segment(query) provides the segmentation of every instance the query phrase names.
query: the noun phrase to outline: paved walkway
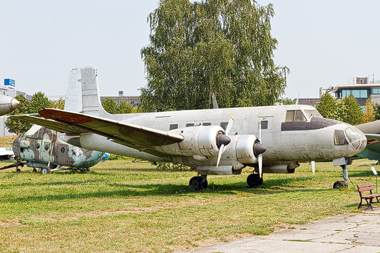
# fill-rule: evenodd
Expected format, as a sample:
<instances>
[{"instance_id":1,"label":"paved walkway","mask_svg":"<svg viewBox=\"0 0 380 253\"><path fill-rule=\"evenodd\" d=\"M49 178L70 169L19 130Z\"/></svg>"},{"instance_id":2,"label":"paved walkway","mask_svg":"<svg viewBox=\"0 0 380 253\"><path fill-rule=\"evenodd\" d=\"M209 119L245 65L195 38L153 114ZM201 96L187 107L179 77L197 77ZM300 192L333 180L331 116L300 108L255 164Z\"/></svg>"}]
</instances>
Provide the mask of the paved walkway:
<instances>
[{"instance_id":1,"label":"paved walkway","mask_svg":"<svg viewBox=\"0 0 380 253\"><path fill-rule=\"evenodd\" d=\"M311 252L342 252L346 253L357 252L376 253L380 252L380 206L372 210L366 208L364 213L357 213L340 215L323 219L324 220L314 221L304 225L295 226L295 229L287 229L279 230L267 236L254 236L250 238L243 239L211 246L197 248L192 252L213 253L217 252L226 253L236 253L245 252L249 253L280 252L286 253Z\"/></svg>"}]
</instances>

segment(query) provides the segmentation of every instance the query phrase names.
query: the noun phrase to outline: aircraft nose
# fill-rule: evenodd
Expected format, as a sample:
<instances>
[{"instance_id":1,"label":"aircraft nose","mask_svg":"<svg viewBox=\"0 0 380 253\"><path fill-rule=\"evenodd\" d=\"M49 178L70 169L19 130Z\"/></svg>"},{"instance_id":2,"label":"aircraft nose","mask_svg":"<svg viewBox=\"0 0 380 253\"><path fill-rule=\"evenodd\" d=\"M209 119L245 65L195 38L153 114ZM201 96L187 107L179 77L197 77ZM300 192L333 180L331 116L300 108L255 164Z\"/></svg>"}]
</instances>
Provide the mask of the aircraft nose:
<instances>
[{"instance_id":1,"label":"aircraft nose","mask_svg":"<svg viewBox=\"0 0 380 253\"><path fill-rule=\"evenodd\" d=\"M20 103L17 99L13 98L12 99L10 104L11 106L11 110L12 110L16 109L19 105Z\"/></svg>"},{"instance_id":2,"label":"aircraft nose","mask_svg":"<svg viewBox=\"0 0 380 253\"><path fill-rule=\"evenodd\" d=\"M366 137L362 131L361 131L357 128L352 126L346 129L346 134L349 141L353 147L357 150L364 150L367 144L367 140Z\"/></svg>"}]
</instances>

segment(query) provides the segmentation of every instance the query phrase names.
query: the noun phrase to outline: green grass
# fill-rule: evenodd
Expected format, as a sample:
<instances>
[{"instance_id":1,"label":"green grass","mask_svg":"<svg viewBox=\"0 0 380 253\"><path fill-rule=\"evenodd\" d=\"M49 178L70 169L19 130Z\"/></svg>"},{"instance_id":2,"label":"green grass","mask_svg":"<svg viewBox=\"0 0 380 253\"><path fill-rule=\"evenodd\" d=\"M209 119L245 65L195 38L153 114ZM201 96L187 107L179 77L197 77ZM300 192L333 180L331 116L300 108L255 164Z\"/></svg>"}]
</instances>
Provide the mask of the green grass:
<instances>
[{"instance_id":1,"label":"green grass","mask_svg":"<svg viewBox=\"0 0 380 253\"><path fill-rule=\"evenodd\" d=\"M238 176L208 176L209 185L207 190L202 192L192 192L188 186L189 179L197 173L186 171L168 172L158 171L148 163L134 163L130 161L114 160L99 164L91 169L91 173L74 173L63 171L48 175L33 173L31 168L22 168L22 173L14 173L15 169L0 171L0 252L172 252L191 249L198 246L222 242L251 235L268 235L277 228L290 227L329 216L350 212L357 212L359 196L350 182L349 189L333 190L332 186L334 182L341 179L341 167L333 167L332 163L316 163L316 176L312 175L311 166L307 164L301 165L294 174L264 174L264 183L261 189L247 189L246 180L249 170ZM370 168L374 164L366 160L359 160L349 167L349 175L354 184L370 181L374 183L376 179Z\"/></svg>"}]
</instances>

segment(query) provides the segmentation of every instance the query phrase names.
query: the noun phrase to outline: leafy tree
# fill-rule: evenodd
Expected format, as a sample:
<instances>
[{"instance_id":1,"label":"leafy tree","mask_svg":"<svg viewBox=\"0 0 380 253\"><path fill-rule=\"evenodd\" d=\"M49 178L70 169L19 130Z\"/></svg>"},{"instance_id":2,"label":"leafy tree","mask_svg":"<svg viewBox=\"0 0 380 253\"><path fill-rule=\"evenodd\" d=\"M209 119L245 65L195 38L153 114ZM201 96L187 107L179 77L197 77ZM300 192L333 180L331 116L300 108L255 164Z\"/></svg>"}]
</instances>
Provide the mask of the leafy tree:
<instances>
[{"instance_id":1,"label":"leafy tree","mask_svg":"<svg viewBox=\"0 0 380 253\"><path fill-rule=\"evenodd\" d=\"M132 113L134 109L135 108L128 103L122 100L119 105L119 110L118 110L120 114Z\"/></svg>"},{"instance_id":2,"label":"leafy tree","mask_svg":"<svg viewBox=\"0 0 380 253\"><path fill-rule=\"evenodd\" d=\"M332 97L330 93L326 91L322 96L320 102L317 103L316 108L321 114L322 116L326 118L335 119L336 117L337 103L334 97Z\"/></svg>"},{"instance_id":3,"label":"leafy tree","mask_svg":"<svg viewBox=\"0 0 380 253\"><path fill-rule=\"evenodd\" d=\"M374 121L376 117L375 114L374 105L373 107L372 103L370 99L367 99L365 105L363 118L363 122L361 123L365 123Z\"/></svg>"},{"instance_id":4,"label":"leafy tree","mask_svg":"<svg viewBox=\"0 0 380 253\"><path fill-rule=\"evenodd\" d=\"M336 115L335 119L345 122L349 124L354 125L361 124L363 120L363 113L361 108L357 101L351 93L349 96L346 96L342 99L337 101L337 108Z\"/></svg>"},{"instance_id":5,"label":"leafy tree","mask_svg":"<svg viewBox=\"0 0 380 253\"><path fill-rule=\"evenodd\" d=\"M8 117L6 121L5 122L6 127L7 127L9 132L12 133L18 134L26 132L32 125L32 123L27 122L14 118ZM19 106L13 111L8 115L28 114L30 109L30 101L26 99L23 95L18 95L14 97L20 102Z\"/></svg>"},{"instance_id":6,"label":"leafy tree","mask_svg":"<svg viewBox=\"0 0 380 253\"><path fill-rule=\"evenodd\" d=\"M291 105L296 103L290 98L286 97L287 98L282 99L282 101L281 101L283 105Z\"/></svg>"},{"instance_id":7,"label":"leafy tree","mask_svg":"<svg viewBox=\"0 0 380 253\"><path fill-rule=\"evenodd\" d=\"M141 89L141 99L143 111L154 111L211 108L211 93L217 94L219 107L266 105L273 105L283 93L286 86L286 75L288 68L274 65L273 52L276 48L277 40L271 37L271 27L270 20L274 14L273 5L262 7L250 0L233 1L225 0L208 0L192 3L188 0L161 0L158 8L147 17L151 29L150 38L150 44L140 51L146 67L148 86Z\"/></svg>"},{"instance_id":8,"label":"leafy tree","mask_svg":"<svg viewBox=\"0 0 380 253\"><path fill-rule=\"evenodd\" d=\"M111 98L105 98L102 103L103 108L109 113L112 114L117 114L119 113L119 109L118 106L115 101Z\"/></svg>"},{"instance_id":9,"label":"leafy tree","mask_svg":"<svg viewBox=\"0 0 380 253\"><path fill-rule=\"evenodd\" d=\"M374 106L375 114L375 118L376 120L380 120L380 104L376 103Z\"/></svg>"},{"instance_id":10,"label":"leafy tree","mask_svg":"<svg viewBox=\"0 0 380 253\"><path fill-rule=\"evenodd\" d=\"M30 113L36 113L40 110L44 109L45 108L53 108L55 107L54 102L49 100L47 96L42 92L38 92L34 94L33 94L32 98L30 102L30 107L29 109Z\"/></svg>"},{"instance_id":11,"label":"leafy tree","mask_svg":"<svg viewBox=\"0 0 380 253\"><path fill-rule=\"evenodd\" d=\"M60 99L56 101L52 101L52 102L54 106L52 107L62 110L64 110L65 102L65 100L61 97L62 98L58 98Z\"/></svg>"}]
</instances>

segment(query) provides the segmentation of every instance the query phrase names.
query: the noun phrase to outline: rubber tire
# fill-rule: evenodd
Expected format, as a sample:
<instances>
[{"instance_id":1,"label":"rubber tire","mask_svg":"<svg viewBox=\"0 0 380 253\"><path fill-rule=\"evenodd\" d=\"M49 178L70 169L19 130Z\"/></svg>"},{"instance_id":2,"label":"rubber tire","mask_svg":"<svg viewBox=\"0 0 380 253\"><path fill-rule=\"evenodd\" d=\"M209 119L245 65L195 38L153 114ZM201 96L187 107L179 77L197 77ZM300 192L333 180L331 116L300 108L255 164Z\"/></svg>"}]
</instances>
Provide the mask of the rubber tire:
<instances>
[{"instance_id":1,"label":"rubber tire","mask_svg":"<svg viewBox=\"0 0 380 253\"><path fill-rule=\"evenodd\" d=\"M48 174L49 173L50 175L51 171L50 168L46 167L44 167L41 169L41 173L44 174Z\"/></svg>"},{"instance_id":2,"label":"rubber tire","mask_svg":"<svg viewBox=\"0 0 380 253\"><path fill-rule=\"evenodd\" d=\"M201 176L198 176L191 178L189 182L189 185L192 190L197 191L202 191L200 190L204 189L204 185L205 183L204 178L200 177ZM206 188L207 186L207 179L206 181Z\"/></svg>"},{"instance_id":3,"label":"rubber tire","mask_svg":"<svg viewBox=\"0 0 380 253\"><path fill-rule=\"evenodd\" d=\"M345 187L344 182L342 181L336 181L333 186L333 189L339 189L343 187Z\"/></svg>"},{"instance_id":4,"label":"rubber tire","mask_svg":"<svg viewBox=\"0 0 380 253\"><path fill-rule=\"evenodd\" d=\"M261 187L261 186L263 183L263 179L262 177L260 178L259 174L250 174L247 178L247 183L250 188L257 188Z\"/></svg>"},{"instance_id":5,"label":"rubber tire","mask_svg":"<svg viewBox=\"0 0 380 253\"><path fill-rule=\"evenodd\" d=\"M22 172L21 171L21 170L17 168L16 171L18 173Z\"/></svg>"}]
</instances>

